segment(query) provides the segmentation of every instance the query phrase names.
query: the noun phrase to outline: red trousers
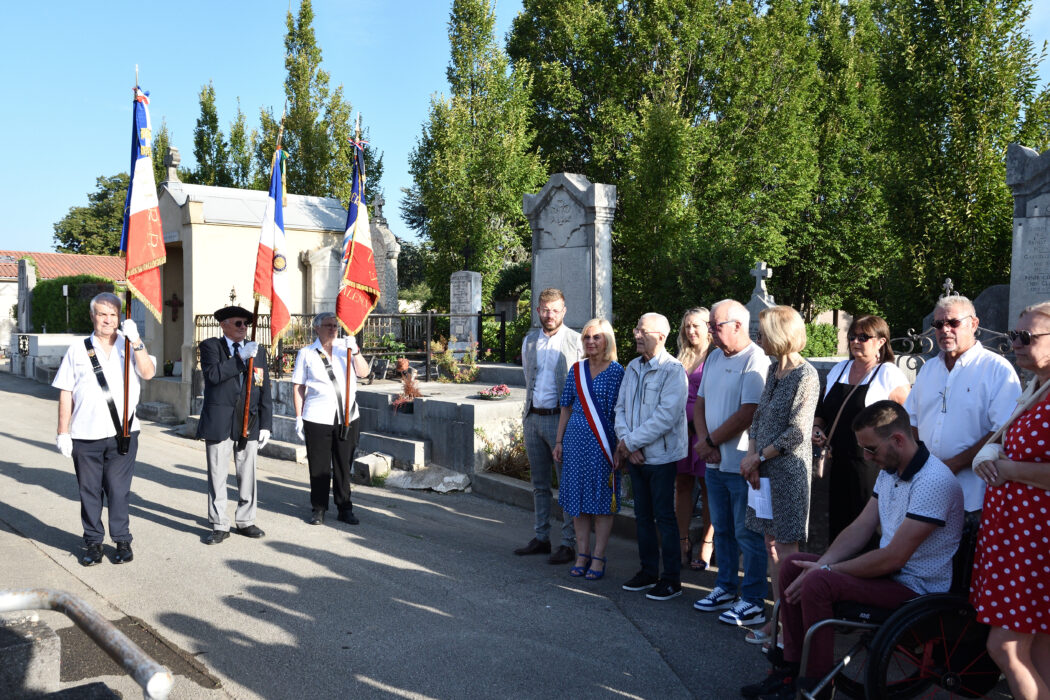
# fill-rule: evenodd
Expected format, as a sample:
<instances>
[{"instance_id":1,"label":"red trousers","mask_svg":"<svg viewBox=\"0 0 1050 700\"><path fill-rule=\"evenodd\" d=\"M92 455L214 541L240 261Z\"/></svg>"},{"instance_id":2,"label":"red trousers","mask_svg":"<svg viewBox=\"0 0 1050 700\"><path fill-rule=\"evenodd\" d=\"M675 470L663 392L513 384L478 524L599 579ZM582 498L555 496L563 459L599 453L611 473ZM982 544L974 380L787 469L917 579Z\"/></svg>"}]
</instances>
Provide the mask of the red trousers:
<instances>
[{"instance_id":1,"label":"red trousers","mask_svg":"<svg viewBox=\"0 0 1050 700\"><path fill-rule=\"evenodd\" d=\"M804 569L796 564L797 561L816 561L820 556L807 553L797 553L786 557L779 570L779 584L781 593L780 612L784 642L784 660L801 663L803 642L807 630L818 622L833 617L833 604L840 601L851 601L882 608L894 609L919 595L911 589L888 578L867 579L815 568L803 579L800 600L796 603L788 603L782 594ZM820 678L827 674L834 665L834 629L829 625L816 633L811 641L809 663L806 670L807 677Z\"/></svg>"}]
</instances>

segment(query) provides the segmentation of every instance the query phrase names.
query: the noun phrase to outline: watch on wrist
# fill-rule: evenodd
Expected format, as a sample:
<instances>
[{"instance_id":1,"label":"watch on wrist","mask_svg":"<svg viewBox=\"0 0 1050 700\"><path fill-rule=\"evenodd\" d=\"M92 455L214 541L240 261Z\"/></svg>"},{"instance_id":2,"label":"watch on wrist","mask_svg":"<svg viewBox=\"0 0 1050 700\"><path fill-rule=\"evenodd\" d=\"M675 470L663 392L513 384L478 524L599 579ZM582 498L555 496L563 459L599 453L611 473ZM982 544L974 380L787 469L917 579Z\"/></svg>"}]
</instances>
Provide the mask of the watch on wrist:
<instances>
[{"instance_id":1,"label":"watch on wrist","mask_svg":"<svg viewBox=\"0 0 1050 700\"><path fill-rule=\"evenodd\" d=\"M764 463L768 459L764 454L764 452L760 451L758 453L759 463Z\"/></svg>"},{"instance_id":2,"label":"watch on wrist","mask_svg":"<svg viewBox=\"0 0 1050 700\"><path fill-rule=\"evenodd\" d=\"M705 437L705 441L707 445L713 449L717 449L717 445L713 442L710 436L711 435L709 435Z\"/></svg>"},{"instance_id":3,"label":"watch on wrist","mask_svg":"<svg viewBox=\"0 0 1050 700\"><path fill-rule=\"evenodd\" d=\"M831 572L832 568L831 564L824 564L819 567L822 571L823 570Z\"/></svg>"},{"instance_id":4,"label":"watch on wrist","mask_svg":"<svg viewBox=\"0 0 1050 700\"><path fill-rule=\"evenodd\" d=\"M144 342L140 341L137 345L133 346L133 350L135 351L144 350L145 348Z\"/></svg>"}]
</instances>

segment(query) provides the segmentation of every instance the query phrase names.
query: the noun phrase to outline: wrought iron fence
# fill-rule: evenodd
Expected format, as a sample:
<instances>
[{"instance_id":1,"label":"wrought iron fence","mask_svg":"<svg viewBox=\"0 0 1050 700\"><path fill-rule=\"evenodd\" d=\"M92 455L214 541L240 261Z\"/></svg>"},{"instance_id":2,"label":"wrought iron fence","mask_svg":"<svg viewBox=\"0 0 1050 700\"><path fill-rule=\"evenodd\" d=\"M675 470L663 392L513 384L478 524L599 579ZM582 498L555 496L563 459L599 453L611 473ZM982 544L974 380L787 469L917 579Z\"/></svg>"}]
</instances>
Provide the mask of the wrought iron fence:
<instances>
[{"instance_id":1,"label":"wrought iron fence","mask_svg":"<svg viewBox=\"0 0 1050 700\"><path fill-rule=\"evenodd\" d=\"M370 314L357 337L362 353L370 359L370 365L377 359L398 358L402 357L422 359L425 365L424 380L430 380L433 363L433 342L440 340L447 342L447 337L435 322L440 319L465 318L476 318L478 343L483 337L483 323L486 318L498 319L499 327L497 340L500 362L506 362L506 313L457 314L426 312L402 314ZM271 340L270 315L258 314L255 339L274 360L270 363L277 378L291 373L295 358L299 350L313 342L313 314L296 314L291 316L291 324L273 350ZM195 366L199 366L199 345L202 340L223 335L221 327L212 315L195 315Z\"/></svg>"}]
</instances>

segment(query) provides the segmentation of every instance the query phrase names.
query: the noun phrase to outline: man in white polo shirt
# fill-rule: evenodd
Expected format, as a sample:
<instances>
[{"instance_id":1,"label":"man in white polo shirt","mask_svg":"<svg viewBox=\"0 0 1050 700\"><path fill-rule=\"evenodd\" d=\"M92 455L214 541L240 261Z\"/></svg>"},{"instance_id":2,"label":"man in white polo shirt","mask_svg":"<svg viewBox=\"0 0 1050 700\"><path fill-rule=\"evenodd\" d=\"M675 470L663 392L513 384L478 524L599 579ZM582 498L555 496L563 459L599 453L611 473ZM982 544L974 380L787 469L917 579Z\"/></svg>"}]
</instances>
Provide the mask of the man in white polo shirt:
<instances>
[{"instance_id":1,"label":"man in white polo shirt","mask_svg":"<svg viewBox=\"0 0 1050 700\"><path fill-rule=\"evenodd\" d=\"M862 455L880 468L872 497L860 515L840 533L822 556L802 552L788 556L780 568L779 583L782 591L780 617L783 630L784 650L770 649L773 670L765 680L740 689L745 698L795 698L798 689L811 690L833 667L834 640L832 627L815 632L811 642L806 678L798 678L805 632L819 621L831 618L835 602L854 601L891 610L920 595L949 591L952 578L952 559L959 545L963 521L963 490L948 468L921 443L915 442L906 410L891 400L883 400L864 408L852 424ZM878 549L864 552L864 547L879 526L882 532ZM830 686L817 697L830 696Z\"/></svg>"},{"instance_id":2,"label":"man in white polo shirt","mask_svg":"<svg viewBox=\"0 0 1050 700\"><path fill-rule=\"evenodd\" d=\"M977 523L986 484L972 472L971 461L983 444L1010 416L1021 393L1021 387L1016 373L1005 358L983 347L974 337L979 324L973 304L967 297L955 295L941 298L935 307L933 325L941 352L922 366L905 404L918 439L956 475L963 489L967 518Z\"/></svg>"},{"instance_id":3,"label":"man in white polo shirt","mask_svg":"<svg viewBox=\"0 0 1050 700\"><path fill-rule=\"evenodd\" d=\"M127 563L133 560L128 503L138 445L139 421L133 412L138 403L141 379L149 380L155 375L155 362L147 352L133 320L120 321L121 299L112 293L101 293L90 301L90 310L94 331L89 338L74 342L66 352L52 385L60 390L56 447L62 455L73 459L80 494L83 535L86 550L79 560L83 566L94 566L102 561L105 529L102 523L103 494L107 502L110 536L116 545L112 563ZM123 435L125 336L131 347L127 409L131 415L128 444L123 447L117 437Z\"/></svg>"}]
</instances>

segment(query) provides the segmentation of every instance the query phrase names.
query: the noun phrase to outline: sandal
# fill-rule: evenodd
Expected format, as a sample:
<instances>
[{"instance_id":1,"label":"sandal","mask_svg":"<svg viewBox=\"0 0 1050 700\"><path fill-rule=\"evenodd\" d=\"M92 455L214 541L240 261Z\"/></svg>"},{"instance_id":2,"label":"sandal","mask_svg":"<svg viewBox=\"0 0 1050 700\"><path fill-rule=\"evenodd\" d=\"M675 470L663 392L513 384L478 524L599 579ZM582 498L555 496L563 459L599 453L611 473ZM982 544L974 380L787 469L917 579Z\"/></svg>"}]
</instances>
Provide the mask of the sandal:
<instances>
[{"instance_id":1,"label":"sandal","mask_svg":"<svg viewBox=\"0 0 1050 700\"><path fill-rule=\"evenodd\" d=\"M583 577L588 572L591 561L591 556L588 554L581 553L577 554L577 558L582 558L586 560L584 564L571 567L569 571L570 576L575 577Z\"/></svg>"},{"instance_id":2,"label":"sandal","mask_svg":"<svg viewBox=\"0 0 1050 700\"><path fill-rule=\"evenodd\" d=\"M605 565L607 558L594 556L595 557L591 557L592 561L601 561L603 564L603 568L599 571L594 569L588 568L585 574L586 580L592 580L592 581L601 579L605 573Z\"/></svg>"},{"instance_id":3,"label":"sandal","mask_svg":"<svg viewBox=\"0 0 1050 700\"><path fill-rule=\"evenodd\" d=\"M745 642L750 644L763 645L764 650L768 650L772 635L771 633L759 628L751 628L745 636Z\"/></svg>"},{"instance_id":4,"label":"sandal","mask_svg":"<svg viewBox=\"0 0 1050 700\"><path fill-rule=\"evenodd\" d=\"M705 571L709 566L708 562L706 562L699 558L692 560L689 564L689 568L694 571Z\"/></svg>"}]
</instances>

